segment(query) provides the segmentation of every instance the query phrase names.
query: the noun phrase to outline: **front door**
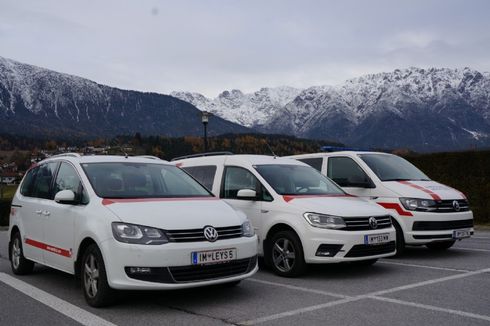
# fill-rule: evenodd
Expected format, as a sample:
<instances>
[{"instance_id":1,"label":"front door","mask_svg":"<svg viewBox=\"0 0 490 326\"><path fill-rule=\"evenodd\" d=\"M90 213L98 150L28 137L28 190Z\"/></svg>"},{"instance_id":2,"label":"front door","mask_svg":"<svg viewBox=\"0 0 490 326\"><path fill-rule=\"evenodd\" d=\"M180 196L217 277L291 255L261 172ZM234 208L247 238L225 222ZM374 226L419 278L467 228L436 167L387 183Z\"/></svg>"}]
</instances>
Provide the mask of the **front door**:
<instances>
[{"instance_id":1,"label":"front door","mask_svg":"<svg viewBox=\"0 0 490 326\"><path fill-rule=\"evenodd\" d=\"M79 177L75 169L68 162L62 162L55 180L53 188L53 197L58 192L64 190L71 190L75 193L75 197L80 204L75 205L58 203L53 200L44 208L49 214L46 219L45 228L46 241L49 246L44 255L46 264L71 273L74 273L74 261L75 257L73 257L75 234L77 219L83 218L86 207L83 203L84 199L83 192L83 188Z\"/></svg>"},{"instance_id":2,"label":"front door","mask_svg":"<svg viewBox=\"0 0 490 326\"><path fill-rule=\"evenodd\" d=\"M262 232L264 223L264 218L267 211L263 211L263 203L269 199L267 198L273 199L255 176L248 170L241 167L231 166L227 166L224 170L223 180L220 195L221 198L231 205L234 209L239 210L245 213L252 224L259 238L260 243L265 236ZM257 192L257 198L237 198L238 191L243 189L250 189ZM258 248L263 248L260 244Z\"/></svg>"}]
</instances>

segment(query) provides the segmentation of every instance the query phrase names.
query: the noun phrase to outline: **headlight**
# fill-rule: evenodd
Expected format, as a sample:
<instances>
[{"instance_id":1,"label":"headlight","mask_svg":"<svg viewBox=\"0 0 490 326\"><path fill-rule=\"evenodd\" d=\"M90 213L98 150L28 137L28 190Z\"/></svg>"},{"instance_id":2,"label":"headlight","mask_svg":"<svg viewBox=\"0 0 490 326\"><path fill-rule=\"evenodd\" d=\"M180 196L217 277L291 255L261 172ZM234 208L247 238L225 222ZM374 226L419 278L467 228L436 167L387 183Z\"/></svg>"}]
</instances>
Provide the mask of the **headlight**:
<instances>
[{"instance_id":1,"label":"headlight","mask_svg":"<svg viewBox=\"0 0 490 326\"><path fill-rule=\"evenodd\" d=\"M331 229L341 229L347 227L342 217L321 214L315 213L305 213L303 215L309 224L315 227Z\"/></svg>"},{"instance_id":2,"label":"headlight","mask_svg":"<svg viewBox=\"0 0 490 326\"><path fill-rule=\"evenodd\" d=\"M158 245L163 244L168 242L168 238L163 231L158 229L145 226L116 222L112 222L112 231L115 239L121 242L135 244Z\"/></svg>"},{"instance_id":3,"label":"headlight","mask_svg":"<svg viewBox=\"0 0 490 326\"><path fill-rule=\"evenodd\" d=\"M249 237L253 237L255 234L254 230L250 222L250 221L246 220L242 225L242 236Z\"/></svg>"},{"instance_id":4,"label":"headlight","mask_svg":"<svg viewBox=\"0 0 490 326\"><path fill-rule=\"evenodd\" d=\"M405 209L415 211L432 211L437 209L436 205L438 204L433 200L428 199L406 198L400 198L400 200Z\"/></svg>"}]
</instances>

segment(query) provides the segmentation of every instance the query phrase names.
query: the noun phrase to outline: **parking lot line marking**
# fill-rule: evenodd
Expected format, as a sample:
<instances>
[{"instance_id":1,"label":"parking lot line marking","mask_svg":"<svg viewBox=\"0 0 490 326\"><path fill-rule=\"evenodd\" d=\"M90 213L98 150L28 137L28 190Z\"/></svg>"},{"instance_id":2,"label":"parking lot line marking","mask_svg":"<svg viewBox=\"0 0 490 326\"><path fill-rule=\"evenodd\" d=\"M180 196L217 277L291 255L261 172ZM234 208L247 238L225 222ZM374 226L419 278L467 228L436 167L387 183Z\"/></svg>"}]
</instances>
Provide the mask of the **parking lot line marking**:
<instances>
[{"instance_id":1,"label":"parking lot line marking","mask_svg":"<svg viewBox=\"0 0 490 326\"><path fill-rule=\"evenodd\" d=\"M318 310L330 307L363 299L360 295L359 297L353 297L329 302L322 304L306 307L284 312L271 315L237 323L239 325L253 325L263 323L269 321L280 319L287 317L304 313Z\"/></svg>"},{"instance_id":2,"label":"parking lot line marking","mask_svg":"<svg viewBox=\"0 0 490 326\"><path fill-rule=\"evenodd\" d=\"M240 325L253 325L296 315L335 306L360 300L372 297L418 287L448 281L456 279L468 277L485 273L490 272L490 268L458 274L445 277L406 285L393 288L355 296L322 304L306 307L275 314L237 323Z\"/></svg>"},{"instance_id":3,"label":"parking lot line marking","mask_svg":"<svg viewBox=\"0 0 490 326\"><path fill-rule=\"evenodd\" d=\"M376 296L405 290L423 286L457 279L464 278L490 272L490 268L486 268L488 269L483 269L475 271L472 271L460 274L457 274L440 278L420 282L383 290L378 291L368 294L370 296Z\"/></svg>"},{"instance_id":4,"label":"parking lot line marking","mask_svg":"<svg viewBox=\"0 0 490 326\"><path fill-rule=\"evenodd\" d=\"M263 284L268 285L281 287L293 290L301 291L311 293L340 298L350 298L351 296L344 295L336 293L326 291L318 290L302 287L296 286L280 283L267 281L254 278L250 278L245 280L249 281Z\"/></svg>"},{"instance_id":5,"label":"parking lot line marking","mask_svg":"<svg viewBox=\"0 0 490 326\"><path fill-rule=\"evenodd\" d=\"M490 316L483 315L462 311L429 305L412 302L395 299L377 296L370 296L369 298L371 299L403 305L415 307L433 311L437 311L442 312L449 313L465 317L468 317L488 321L490 321Z\"/></svg>"},{"instance_id":6,"label":"parking lot line marking","mask_svg":"<svg viewBox=\"0 0 490 326\"><path fill-rule=\"evenodd\" d=\"M466 273L464 272L470 272L470 270L458 269L442 267L431 266L415 264L396 262L392 261L382 260L383 261L378 261L378 263L394 265L397 265L411 267L422 268L439 270L450 271Z\"/></svg>"},{"instance_id":7,"label":"parking lot line marking","mask_svg":"<svg viewBox=\"0 0 490 326\"><path fill-rule=\"evenodd\" d=\"M15 278L5 273L0 272L0 281L32 298L81 324L87 326L116 326L116 325L98 316L80 308L51 294L37 288L25 282Z\"/></svg>"},{"instance_id":8,"label":"parking lot line marking","mask_svg":"<svg viewBox=\"0 0 490 326\"><path fill-rule=\"evenodd\" d=\"M490 249L484 249L474 248L458 247L454 247L454 249L464 250L468 251L485 252L490 252Z\"/></svg>"}]
</instances>

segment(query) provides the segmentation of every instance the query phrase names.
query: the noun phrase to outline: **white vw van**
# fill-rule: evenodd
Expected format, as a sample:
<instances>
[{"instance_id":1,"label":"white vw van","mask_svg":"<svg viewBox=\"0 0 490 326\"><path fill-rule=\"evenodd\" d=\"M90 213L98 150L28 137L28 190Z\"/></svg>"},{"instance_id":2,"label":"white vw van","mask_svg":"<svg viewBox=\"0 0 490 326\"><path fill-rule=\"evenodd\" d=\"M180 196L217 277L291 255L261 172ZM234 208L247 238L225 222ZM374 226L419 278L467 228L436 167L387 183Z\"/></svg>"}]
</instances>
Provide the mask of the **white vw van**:
<instances>
[{"instance_id":1,"label":"white vw van","mask_svg":"<svg viewBox=\"0 0 490 326\"><path fill-rule=\"evenodd\" d=\"M473 234L473 216L466 196L457 190L432 180L415 166L399 156L378 152L356 151L344 151L339 151L291 156L291 157L308 164L333 180L348 193L363 198L370 200L389 210L395 219L394 225L397 231L397 250L400 254L405 245L425 245L429 248L437 250L449 249L458 240L469 237Z\"/></svg>"},{"instance_id":2,"label":"white vw van","mask_svg":"<svg viewBox=\"0 0 490 326\"><path fill-rule=\"evenodd\" d=\"M46 265L81 277L83 292L88 303L93 306L103 306L111 302L115 296L114 289L139 289L144 290L177 289L225 283L236 284L241 280L254 274L257 270L257 238L246 216L217 198L183 171L163 160L137 157L101 156L81 156L77 154L66 154L44 160L27 172L13 199L11 211L9 234L9 254L14 274L26 274L33 271L34 263Z\"/></svg>"},{"instance_id":3,"label":"white vw van","mask_svg":"<svg viewBox=\"0 0 490 326\"><path fill-rule=\"evenodd\" d=\"M259 155L213 155L176 160L174 163L196 178L214 194L227 202L236 209L244 212L249 218L259 237L259 254L264 255L266 263L280 276L297 276L304 271L307 263L332 263L357 261L367 265L373 263L379 258L395 255L395 232L388 211L376 204L347 194L330 180L306 164L290 159Z\"/></svg>"}]
</instances>

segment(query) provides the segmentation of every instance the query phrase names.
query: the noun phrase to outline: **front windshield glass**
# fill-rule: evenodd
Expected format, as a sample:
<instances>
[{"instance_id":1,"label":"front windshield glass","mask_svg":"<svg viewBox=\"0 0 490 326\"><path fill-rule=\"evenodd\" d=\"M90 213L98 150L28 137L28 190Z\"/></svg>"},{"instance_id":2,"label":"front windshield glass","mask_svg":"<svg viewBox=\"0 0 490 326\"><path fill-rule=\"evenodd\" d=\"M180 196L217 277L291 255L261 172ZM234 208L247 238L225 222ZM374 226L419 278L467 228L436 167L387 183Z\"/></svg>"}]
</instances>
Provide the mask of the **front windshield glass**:
<instances>
[{"instance_id":1,"label":"front windshield glass","mask_svg":"<svg viewBox=\"0 0 490 326\"><path fill-rule=\"evenodd\" d=\"M337 186L334 182L321 174L312 167L299 165L260 165L254 167L258 172L278 194L283 195L341 195L345 194L343 190Z\"/></svg>"},{"instance_id":2,"label":"front windshield glass","mask_svg":"<svg viewBox=\"0 0 490 326\"><path fill-rule=\"evenodd\" d=\"M415 181L428 181L430 178L408 161L396 155L378 154L361 154L360 157L378 177L382 181L406 181L410 180Z\"/></svg>"},{"instance_id":3,"label":"front windshield glass","mask_svg":"<svg viewBox=\"0 0 490 326\"><path fill-rule=\"evenodd\" d=\"M132 163L91 163L81 164L94 190L99 197L106 198L163 198L186 197L206 197L213 196L207 190L183 171L176 167L162 164Z\"/></svg>"}]
</instances>

